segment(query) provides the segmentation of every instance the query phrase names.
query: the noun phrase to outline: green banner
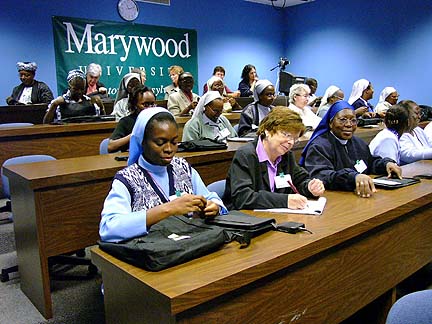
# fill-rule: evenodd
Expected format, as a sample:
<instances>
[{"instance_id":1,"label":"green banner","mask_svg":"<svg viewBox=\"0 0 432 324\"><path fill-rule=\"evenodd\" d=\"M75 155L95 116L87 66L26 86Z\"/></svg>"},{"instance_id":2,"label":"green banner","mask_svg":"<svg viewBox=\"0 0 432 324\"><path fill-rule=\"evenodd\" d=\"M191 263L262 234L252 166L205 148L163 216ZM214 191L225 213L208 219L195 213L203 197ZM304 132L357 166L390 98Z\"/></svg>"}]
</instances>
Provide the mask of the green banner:
<instances>
[{"instance_id":1,"label":"green banner","mask_svg":"<svg viewBox=\"0 0 432 324\"><path fill-rule=\"evenodd\" d=\"M168 67L172 65L179 65L194 75L195 79L194 93L198 93L197 35L196 30L127 23L60 17L52 17L55 50L57 89L59 94L64 93L67 88L67 83L66 79L68 71L79 68L85 73L88 63L99 63L102 67L102 74L100 81L105 84L111 97L115 98L121 78L135 68L146 69L147 78L146 85L151 87L159 100L164 98L163 88L171 83L168 71Z\"/></svg>"}]
</instances>

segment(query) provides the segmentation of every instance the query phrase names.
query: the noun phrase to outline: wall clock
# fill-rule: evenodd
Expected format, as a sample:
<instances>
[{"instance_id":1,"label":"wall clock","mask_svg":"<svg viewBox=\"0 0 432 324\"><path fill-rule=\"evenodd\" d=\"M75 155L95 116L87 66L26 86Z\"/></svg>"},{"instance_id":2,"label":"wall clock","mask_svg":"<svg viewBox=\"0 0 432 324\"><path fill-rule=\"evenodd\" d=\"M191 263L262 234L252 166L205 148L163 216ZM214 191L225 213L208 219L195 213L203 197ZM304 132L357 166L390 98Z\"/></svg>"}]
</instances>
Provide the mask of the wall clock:
<instances>
[{"instance_id":1,"label":"wall clock","mask_svg":"<svg viewBox=\"0 0 432 324\"><path fill-rule=\"evenodd\" d=\"M117 6L118 12L121 18L127 21L131 21L135 20L138 16L139 12L139 8L137 4L134 0L119 0Z\"/></svg>"}]
</instances>

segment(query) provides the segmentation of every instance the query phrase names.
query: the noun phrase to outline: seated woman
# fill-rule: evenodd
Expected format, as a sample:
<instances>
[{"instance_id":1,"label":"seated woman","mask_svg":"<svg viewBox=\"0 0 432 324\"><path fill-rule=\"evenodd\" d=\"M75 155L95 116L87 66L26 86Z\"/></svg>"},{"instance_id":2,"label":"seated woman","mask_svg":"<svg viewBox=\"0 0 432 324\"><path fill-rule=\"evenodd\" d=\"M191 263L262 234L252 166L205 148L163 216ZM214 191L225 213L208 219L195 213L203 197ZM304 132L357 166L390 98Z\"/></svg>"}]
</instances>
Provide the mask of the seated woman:
<instances>
[{"instance_id":1,"label":"seated woman","mask_svg":"<svg viewBox=\"0 0 432 324\"><path fill-rule=\"evenodd\" d=\"M86 73L86 90L85 94L90 97L94 96L95 95L106 98L107 96L107 89L103 83L99 82L99 80L102 74L102 69L100 65L95 63L91 63L87 66Z\"/></svg>"},{"instance_id":2,"label":"seated woman","mask_svg":"<svg viewBox=\"0 0 432 324\"><path fill-rule=\"evenodd\" d=\"M304 125L308 128L315 129L322 119L319 117L307 106L309 97L310 89L306 84L295 84L290 87L289 98L290 103L288 108L299 114L301 117Z\"/></svg>"},{"instance_id":3,"label":"seated woman","mask_svg":"<svg viewBox=\"0 0 432 324\"><path fill-rule=\"evenodd\" d=\"M385 87L382 91L380 95L378 104L375 108L375 112L381 117L385 116L386 111L392 106L396 104L399 97L399 96L396 89L392 87Z\"/></svg>"},{"instance_id":4,"label":"seated woman","mask_svg":"<svg viewBox=\"0 0 432 324\"><path fill-rule=\"evenodd\" d=\"M134 88L130 97L129 98L128 107L130 114L120 119L114 131L110 137L108 145L108 152L110 153L118 151L122 151L123 152L129 150L129 144L132 131L139 113L143 110L147 108L155 106L155 96L152 90L142 85L138 85L138 86Z\"/></svg>"},{"instance_id":5,"label":"seated woman","mask_svg":"<svg viewBox=\"0 0 432 324\"><path fill-rule=\"evenodd\" d=\"M227 206L232 209L288 208L295 209L302 209L306 207L308 197L321 196L325 190L322 182L317 179L310 180L308 172L296 164L294 154L291 150L299 137L303 135L305 128L299 115L281 106L277 106L262 121L257 132L258 138L253 142L248 143L237 150L228 173L224 197L227 197Z\"/></svg>"},{"instance_id":6,"label":"seated woman","mask_svg":"<svg viewBox=\"0 0 432 324\"><path fill-rule=\"evenodd\" d=\"M213 76L207 81L206 86L207 84L207 89L209 89L212 91L218 91L222 97L224 102L223 108L223 112L226 113L230 112L233 110L242 110L242 108L238 102L236 101L234 97L230 96L227 95L226 88L227 88L222 78L221 78L217 76Z\"/></svg>"},{"instance_id":7,"label":"seated woman","mask_svg":"<svg viewBox=\"0 0 432 324\"><path fill-rule=\"evenodd\" d=\"M223 107L223 99L218 91L208 91L200 100L190 120L186 122L183 131L182 141L196 140L206 138L221 140L224 140L228 137L235 137L238 135L227 118L222 115Z\"/></svg>"},{"instance_id":8,"label":"seated woman","mask_svg":"<svg viewBox=\"0 0 432 324\"><path fill-rule=\"evenodd\" d=\"M320 105L316 113L318 117L323 118L326 113L330 107L333 103L339 100L344 100L344 94L342 90L336 86L332 85L331 86L327 88L323 97L322 97Z\"/></svg>"},{"instance_id":9,"label":"seated woman","mask_svg":"<svg viewBox=\"0 0 432 324\"><path fill-rule=\"evenodd\" d=\"M168 68L169 75L171 79L172 83L164 88L164 94L165 92L164 100L168 100L168 97L172 94L179 91L179 86L178 82L179 76L185 71L182 67L177 65L173 65Z\"/></svg>"},{"instance_id":10,"label":"seated woman","mask_svg":"<svg viewBox=\"0 0 432 324\"><path fill-rule=\"evenodd\" d=\"M117 121L129 114L128 104L129 96L132 92L135 87L141 84L141 78L140 74L133 72L135 73L129 73L124 76L122 80L122 84L124 84L126 91L125 90L126 95L122 98L115 102L111 115L115 115Z\"/></svg>"},{"instance_id":11,"label":"seated woman","mask_svg":"<svg viewBox=\"0 0 432 324\"><path fill-rule=\"evenodd\" d=\"M372 118L376 117L373 106L367 100L373 99L374 89L372 85L367 79L361 79L354 82L350 96L348 100L349 104L355 108L355 112L357 117L368 118Z\"/></svg>"},{"instance_id":12,"label":"seated woman","mask_svg":"<svg viewBox=\"0 0 432 324\"><path fill-rule=\"evenodd\" d=\"M369 145L370 151L373 156L379 156L383 158L389 158L393 160L398 164L400 164L400 158L401 150L399 140L403 133L409 131L410 116L408 111L399 105L394 105L385 113L384 121L386 128L379 132L372 140Z\"/></svg>"},{"instance_id":13,"label":"seated woman","mask_svg":"<svg viewBox=\"0 0 432 324\"><path fill-rule=\"evenodd\" d=\"M194 78L190 72L183 72L179 77L179 91L172 93L169 97L167 102L167 106L168 110L176 116L190 116L196 107L198 103L199 99L198 95L192 92L194 84Z\"/></svg>"},{"instance_id":14,"label":"seated woman","mask_svg":"<svg viewBox=\"0 0 432 324\"><path fill-rule=\"evenodd\" d=\"M43 123L51 123L53 120L60 121L65 118L83 116L105 114L104 105L98 96L90 97L84 95L85 89L85 74L77 69L69 71L67 78L68 86L68 91L63 95L53 100L48 106L48 108L43 120Z\"/></svg>"},{"instance_id":15,"label":"seated woman","mask_svg":"<svg viewBox=\"0 0 432 324\"><path fill-rule=\"evenodd\" d=\"M195 214L203 217L210 217L227 212L217 193L209 192L197 172L183 159L175 156L178 142L178 127L172 114L163 108L156 107L143 110L139 115L133 129L130 144L128 167L120 171L115 175L110 192L106 198L102 212L99 233L103 241L115 242L147 234L149 226L173 215Z\"/></svg>"},{"instance_id":16,"label":"seated woman","mask_svg":"<svg viewBox=\"0 0 432 324\"><path fill-rule=\"evenodd\" d=\"M275 98L275 89L273 85L270 81L266 80L259 80L256 84L253 92L254 98L254 102L251 103L244 107L240 116L238 132L239 136L245 136L251 133L255 133L261 120L272 110L274 106L272 104Z\"/></svg>"},{"instance_id":17,"label":"seated woman","mask_svg":"<svg viewBox=\"0 0 432 324\"><path fill-rule=\"evenodd\" d=\"M114 100L114 105L119 101L124 98L128 98L127 86L125 83L125 77L123 77L120 82L117 92L115 102ZM135 73L139 75L140 76L139 80L141 85L145 85L146 79L146 72L144 67L140 67L142 68L134 68L128 73Z\"/></svg>"},{"instance_id":18,"label":"seated woman","mask_svg":"<svg viewBox=\"0 0 432 324\"><path fill-rule=\"evenodd\" d=\"M253 95L253 93L255 86L257 80L258 82L258 76L256 72L256 67L251 64L249 64L244 67L242 71L241 78L242 79L239 84L238 89L240 92L240 97L249 97Z\"/></svg>"},{"instance_id":19,"label":"seated woman","mask_svg":"<svg viewBox=\"0 0 432 324\"><path fill-rule=\"evenodd\" d=\"M418 126L420 119L420 107L414 101L408 100L405 100L398 103L403 107L409 112L410 116L410 124L409 130L402 135L400 139L401 153L401 163L405 164L414 162L419 160L428 159L432 159L432 139L428 137L424 130Z\"/></svg>"},{"instance_id":20,"label":"seated woman","mask_svg":"<svg viewBox=\"0 0 432 324\"><path fill-rule=\"evenodd\" d=\"M338 101L332 105L309 140L302 153L300 163L310 172L311 176L321 179L327 189L336 190L355 190L356 194L361 197L370 197L376 190L372 180L367 174L387 174L390 178L393 173L401 179L401 168L392 160L388 158L373 157L370 152L367 144L361 139L355 136L354 133L357 127L357 121L354 107L345 101Z\"/></svg>"},{"instance_id":21,"label":"seated woman","mask_svg":"<svg viewBox=\"0 0 432 324\"><path fill-rule=\"evenodd\" d=\"M49 87L43 82L35 80L35 75L37 68L37 64L34 62L18 62L17 67L21 84L13 88L11 96L6 98L6 103L9 105L27 104L31 104L50 103L53 99L53 94Z\"/></svg>"}]
</instances>

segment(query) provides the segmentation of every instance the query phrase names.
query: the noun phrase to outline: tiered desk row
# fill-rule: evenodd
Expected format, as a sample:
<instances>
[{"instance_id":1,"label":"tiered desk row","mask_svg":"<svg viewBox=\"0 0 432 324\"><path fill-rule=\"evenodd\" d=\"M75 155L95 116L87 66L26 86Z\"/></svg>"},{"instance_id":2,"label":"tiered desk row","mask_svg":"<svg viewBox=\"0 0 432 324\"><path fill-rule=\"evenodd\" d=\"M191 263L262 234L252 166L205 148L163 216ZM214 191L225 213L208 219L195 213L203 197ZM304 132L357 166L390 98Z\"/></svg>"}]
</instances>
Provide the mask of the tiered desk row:
<instances>
[{"instance_id":1,"label":"tiered desk row","mask_svg":"<svg viewBox=\"0 0 432 324\"><path fill-rule=\"evenodd\" d=\"M93 255L96 265L102 269L105 288L107 322L156 322L169 322L200 321L204 318L232 322L248 322L252 312L265 323L270 315L279 321L302 315L309 322L324 318L331 322L342 320L380 296L390 294L395 285L432 259L432 220L425 215L429 212L432 195L431 181L424 180L421 184L391 192L381 191L371 199L360 199L349 193L329 192L327 211L320 217L278 216L278 220L302 220L314 234L291 235L273 232L254 239L249 249L239 250L234 243L207 257L158 273L149 273L122 263L94 248ZM127 153L99 155L99 143L110 135L116 122L57 125L39 125L23 128L0 130L0 163L12 156L32 154L50 154L60 160L9 166L4 171L10 181L16 243L22 290L46 318L52 317L52 308L48 267L48 257L75 251L97 243L101 209L115 172L124 167L127 162L117 161L113 157ZM243 143L229 142L227 150L181 153L198 171L206 184L225 178L230 163L235 152ZM403 168L409 173L431 172L432 163L422 162ZM357 129L357 135L369 142L379 132L375 129ZM294 150L298 158L309 137L303 137ZM239 113L227 115L233 124L238 123ZM188 118L178 118L179 125L184 125Z\"/></svg>"}]
</instances>

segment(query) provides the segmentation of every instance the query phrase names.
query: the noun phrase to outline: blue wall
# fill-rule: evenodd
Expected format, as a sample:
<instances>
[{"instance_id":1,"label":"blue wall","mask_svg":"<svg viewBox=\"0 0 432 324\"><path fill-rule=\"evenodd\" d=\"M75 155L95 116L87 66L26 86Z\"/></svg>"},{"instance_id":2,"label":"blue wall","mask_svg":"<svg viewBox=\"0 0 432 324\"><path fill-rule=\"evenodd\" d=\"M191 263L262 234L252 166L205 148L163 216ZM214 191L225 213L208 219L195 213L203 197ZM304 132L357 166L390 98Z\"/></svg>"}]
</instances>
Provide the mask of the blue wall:
<instances>
[{"instance_id":1,"label":"blue wall","mask_svg":"<svg viewBox=\"0 0 432 324\"><path fill-rule=\"evenodd\" d=\"M261 78L268 78L276 83L276 74L268 70L277 63L278 57L282 55L284 50L282 41L284 32L280 27L283 22L284 12L275 10L269 6L238 0L221 0L213 1L191 0L173 0L170 6L157 5L139 2L140 14L135 23L196 29L198 36L198 80L200 92L204 83L210 77L215 65L223 65L227 71L226 82L233 89L237 88L243 66L249 62L255 65ZM55 60L51 16L65 16L115 21L122 21L117 12L117 0L92 1L48 0L15 0L2 2L0 13L0 34L2 73L0 80L0 106L5 104L4 99L11 94L12 88L20 83L15 65L17 61L35 61L39 64L36 79L44 81L56 92ZM263 27L263 16L266 22ZM167 84L172 82L167 78Z\"/></svg>"},{"instance_id":2,"label":"blue wall","mask_svg":"<svg viewBox=\"0 0 432 324\"><path fill-rule=\"evenodd\" d=\"M421 103L431 103L429 96L429 77L432 67L429 60L432 50L432 1L422 0L397 0L387 1L365 0L317 0L311 3L287 8L279 12L269 6L238 0L203 1L199 0L173 0L170 7L139 2L140 14L137 23L197 29L198 36L199 90L211 74L214 65L223 65L227 71L226 82L234 90L239 82L242 67L249 62L256 66L260 77L276 82L277 70L270 72L270 68L277 64L278 58L284 54L292 61L286 70L302 76L315 76L319 81L318 93L322 94L327 86L335 84L343 88L347 98L351 90L352 83L359 78L367 78L374 84L375 94L372 102L376 103L380 92L385 86L392 85L398 89L402 98L411 98ZM0 13L0 33L2 72L0 79L0 104L4 104L4 99L19 82L15 65L19 60L35 60L38 64L37 79L47 82L52 89L56 89L55 69L51 17L55 15L116 21L122 21L116 11L117 0L94 1L46 0L16 0L2 2Z\"/></svg>"},{"instance_id":3,"label":"blue wall","mask_svg":"<svg viewBox=\"0 0 432 324\"><path fill-rule=\"evenodd\" d=\"M322 94L329 85L336 84L345 91L345 99L349 96L353 82L361 78L369 79L375 87L375 93L371 103L376 104L382 89L387 86L394 86L400 93L400 99L409 98L424 104L431 104L431 85L429 80L432 70L431 58L432 50L432 1L420 0L396 0L388 1L366 0L357 1L335 0L317 0L310 4L292 7L286 11L286 30L287 36L285 40L286 55L292 62L286 70L296 74L316 77L319 81L318 93Z\"/></svg>"}]
</instances>

